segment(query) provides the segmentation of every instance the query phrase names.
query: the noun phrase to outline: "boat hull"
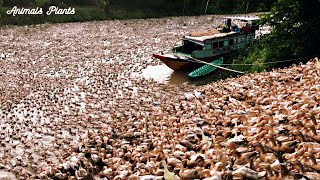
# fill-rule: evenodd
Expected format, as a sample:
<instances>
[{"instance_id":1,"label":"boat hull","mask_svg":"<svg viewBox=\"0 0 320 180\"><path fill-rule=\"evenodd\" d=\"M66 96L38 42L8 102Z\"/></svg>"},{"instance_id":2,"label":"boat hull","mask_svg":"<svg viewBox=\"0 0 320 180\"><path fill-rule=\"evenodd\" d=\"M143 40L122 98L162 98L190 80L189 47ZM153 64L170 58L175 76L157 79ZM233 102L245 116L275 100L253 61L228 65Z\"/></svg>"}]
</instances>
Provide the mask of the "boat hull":
<instances>
[{"instance_id":1,"label":"boat hull","mask_svg":"<svg viewBox=\"0 0 320 180\"><path fill-rule=\"evenodd\" d=\"M165 64L170 68L176 71L181 70L191 69L191 70L196 68L200 66L198 65L202 65L201 64L193 62L191 61L193 60L186 58L188 57L170 56L163 55L153 54L153 58L154 57L158 59ZM213 58L215 57L209 57L211 58L199 59L208 62Z\"/></svg>"},{"instance_id":2,"label":"boat hull","mask_svg":"<svg viewBox=\"0 0 320 180\"><path fill-rule=\"evenodd\" d=\"M188 74L189 77L191 78L195 78L203 76L210 73L218 68L216 66L212 66L214 65L218 65L219 66L223 64L223 57L220 57L220 58L211 62L210 64L213 64L213 65L210 65L207 64L195 70Z\"/></svg>"},{"instance_id":3,"label":"boat hull","mask_svg":"<svg viewBox=\"0 0 320 180\"><path fill-rule=\"evenodd\" d=\"M176 71L179 70L192 68L192 64L194 63L183 61L174 60L169 58L166 58L164 59L159 60L161 61L165 64L170 68Z\"/></svg>"},{"instance_id":4,"label":"boat hull","mask_svg":"<svg viewBox=\"0 0 320 180\"><path fill-rule=\"evenodd\" d=\"M169 57L165 55L152 54L154 55L152 56L158 59L165 64L170 68L176 71L179 70L183 69L188 68L190 67L192 63L186 60L184 60L178 57Z\"/></svg>"}]
</instances>

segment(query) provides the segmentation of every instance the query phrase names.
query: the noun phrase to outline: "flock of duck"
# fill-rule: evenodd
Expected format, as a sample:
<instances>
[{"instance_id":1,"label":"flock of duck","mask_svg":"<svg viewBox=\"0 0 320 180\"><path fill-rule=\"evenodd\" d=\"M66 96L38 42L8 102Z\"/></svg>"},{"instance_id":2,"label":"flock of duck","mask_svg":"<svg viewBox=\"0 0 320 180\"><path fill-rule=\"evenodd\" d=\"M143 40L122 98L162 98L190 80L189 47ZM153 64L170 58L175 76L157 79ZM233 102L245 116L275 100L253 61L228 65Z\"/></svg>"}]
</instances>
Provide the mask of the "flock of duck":
<instances>
[{"instance_id":1,"label":"flock of duck","mask_svg":"<svg viewBox=\"0 0 320 180\"><path fill-rule=\"evenodd\" d=\"M175 44L178 37L191 31L199 25L213 25L211 16L138 20L35 25L34 27L3 27L0 32L0 93L0 120L0 179L130 179L164 179L168 180L187 179L320 179L320 68L316 58L305 64L295 65L284 69L245 75L238 78L232 78L197 87L186 84L172 85L143 78L138 74L148 65L155 65L160 62L151 59L150 52L164 51Z\"/></svg>"}]
</instances>

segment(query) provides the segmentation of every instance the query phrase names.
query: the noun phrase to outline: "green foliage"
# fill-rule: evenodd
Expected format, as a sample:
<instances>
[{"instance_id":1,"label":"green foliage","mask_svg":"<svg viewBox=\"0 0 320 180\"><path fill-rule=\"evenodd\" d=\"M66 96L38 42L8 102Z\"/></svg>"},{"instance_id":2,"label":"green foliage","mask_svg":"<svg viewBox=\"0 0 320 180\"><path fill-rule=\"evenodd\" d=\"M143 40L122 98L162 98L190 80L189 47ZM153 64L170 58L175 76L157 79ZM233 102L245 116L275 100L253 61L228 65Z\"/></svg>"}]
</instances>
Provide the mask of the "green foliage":
<instances>
[{"instance_id":1,"label":"green foliage","mask_svg":"<svg viewBox=\"0 0 320 180\"><path fill-rule=\"evenodd\" d=\"M316 0L305 1L303 0L278 0L271 9L271 14L263 16L261 23L271 25L272 29L271 33L260 38L255 44L255 45L234 56L234 63L252 63L257 65L250 67L236 67L249 72L256 71L260 71L264 69L269 70L278 67L284 67L297 62L297 61L277 63L272 62L293 59L298 59L302 60L308 57L319 55L320 44L319 46L320 38L319 34L320 24L320 2ZM257 63L263 62L271 63L263 66L262 66Z\"/></svg>"},{"instance_id":2,"label":"green foliage","mask_svg":"<svg viewBox=\"0 0 320 180\"><path fill-rule=\"evenodd\" d=\"M265 40L265 44L268 44L271 51L275 54L279 54L280 58L289 58L310 56L319 53L319 45L320 39L318 34L320 27L320 2L316 0L305 1L301 0L279 0L271 10L272 14L268 17L267 22L274 27L271 34Z\"/></svg>"},{"instance_id":3,"label":"green foliage","mask_svg":"<svg viewBox=\"0 0 320 180\"><path fill-rule=\"evenodd\" d=\"M0 23L1 21L1 15L3 3L3 0L0 0Z\"/></svg>"},{"instance_id":4,"label":"green foliage","mask_svg":"<svg viewBox=\"0 0 320 180\"><path fill-rule=\"evenodd\" d=\"M304 56L316 53L319 51L319 45L320 37L319 39L320 19L320 1L316 0L305 1L299 0L294 7L297 12L290 18L289 14L284 14L285 17L288 17L284 26L280 26L290 32L291 37L295 39L297 43L297 51L294 52L297 56L301 55ZM273 17L274 21L279 21L279 16ZM279 14L280 8L278 9L272 9ZM281 31L278 28L276 29L279 35ZM293 42L292 38L289 42ZM285 2L280 1L283 3Z\"/></svg>"},{"instance_id":5,"label":"green foliage","mask_svg":"<svg viewBox=\"0 0 320 180\"><path fill-rule=\"evenodd\" d=\"M35 1L33 0L3 0L3 6L5 7L20 6L27 6L35 4Z\"/></svg>"},{"instance_id":6,"label":"green foliage","mask_svg":"<svg viewBox=\"0 0 320 180\"><path fill-rule=\"evenodd\" d=\"M249 12L247 13L256 12L260 12L269 11L272 5L277 0L214 0L216 1L211 1L210 6L208 12L213 13L225 14L230 13L244 13Z\"/></svg>"},{"instance_id":7,"label":"green foliage","mask_svg":"<svg viewBox=\"0 0 320 180\"><path fill-rule=\"evenodd\" d=\"M244 13L249 12L247 13L254 12L258 12L269 11L271 7L271 5L277 0L242 0L237 3L235 3L235 7L233 11L233 13Z\"/></svg>"},{"instance_id":8,"label":"green foliage","mask_svg":"<svg viewBox=\"0 0 320 180\"><path fill-rule=\"evenodd\" d=\"M48 1L50 0L35 0L37 6L39 7L43 7L50 2Z\"/></svg>"}]
</instances>

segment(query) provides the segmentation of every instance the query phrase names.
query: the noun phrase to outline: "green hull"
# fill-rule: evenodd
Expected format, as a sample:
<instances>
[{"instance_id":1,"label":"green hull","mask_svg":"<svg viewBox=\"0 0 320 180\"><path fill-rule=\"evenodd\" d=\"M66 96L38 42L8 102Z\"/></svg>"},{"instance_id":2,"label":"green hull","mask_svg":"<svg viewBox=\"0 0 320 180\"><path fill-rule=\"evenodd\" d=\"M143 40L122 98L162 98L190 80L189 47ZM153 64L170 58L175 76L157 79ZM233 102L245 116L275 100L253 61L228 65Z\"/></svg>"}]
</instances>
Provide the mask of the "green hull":
<instances>
[{"instance_id":1,"label":"green hull","mask_svg":"<svg viewBox=\"0 0 320 180\"><path fill-rule=\"evenodd\" d=\"M202 76L207 74L215 70L218 67L216 67L209 65L205 65L195 70L188 74L189 77L194 78ZM210 64L218 65L219 66L223 64L223 57L220 58L211 62Z\"/></svg>"}]
</instances>

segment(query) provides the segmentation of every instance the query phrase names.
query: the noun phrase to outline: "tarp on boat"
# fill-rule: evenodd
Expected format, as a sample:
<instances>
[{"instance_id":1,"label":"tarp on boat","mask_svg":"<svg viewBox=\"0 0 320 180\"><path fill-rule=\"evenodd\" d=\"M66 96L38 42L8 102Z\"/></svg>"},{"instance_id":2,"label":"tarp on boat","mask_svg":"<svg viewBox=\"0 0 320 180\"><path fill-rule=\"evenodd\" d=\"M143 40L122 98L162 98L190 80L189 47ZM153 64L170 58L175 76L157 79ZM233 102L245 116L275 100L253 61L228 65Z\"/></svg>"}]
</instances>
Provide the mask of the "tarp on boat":
<instances>
[{"instance_id":1,"label":"tarp on boat","mask_svg":"<svg viewBox=\"0 0 320 180\"><path fill-rule=\"evenodd\" d=\"M225 33L221 33L205 36L198 37L190 36L184 36L183 39L186 40L199 42L203 42L204 44L204 41L209 39L220 38L229 36L234 35L240 33L238 32L230 31L232 32Z\"/></svg>"},{"instance_id":2,"label":"tarp on boat","mask_svg":"<svg viewBox=\"0 0 320 180\"><path fill-rule=\"evenodd\" d=\"M258 17L246 17L240 16L236 16L234 17L225 17L225 19L237 20L248 21L253 21L261 19Z\"/></svg>"},{"instance_id":3,"label":"tarp on boat","mask_svg":"<svg viewBox=\"0 0 320 180\"><path fill-rule=\"evenodd\" d=\"M210 30L205 30L193 32L190 33L189 36L197 37L206 36L217 34L222 32L218 31L220 30L214 29L208 29Z\"/></svg>"},{"instance_id":4,"label":"tarp on boat","mask_svg":"<svg viewBox=\"0 0 320 180\"><path fill-rule=\"evenodd\" d=\"M201 46L204 46L204 42L203 41L199 41L191 40L186 38L182 38L180 39L184 40L197 44Z\"/></svg>"}]
</instances>

